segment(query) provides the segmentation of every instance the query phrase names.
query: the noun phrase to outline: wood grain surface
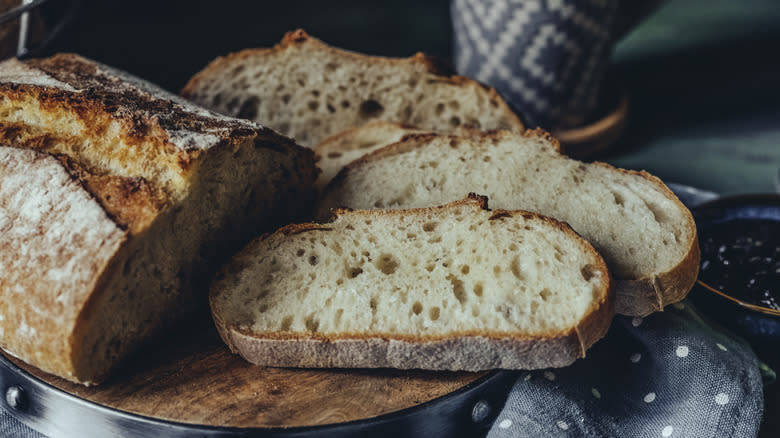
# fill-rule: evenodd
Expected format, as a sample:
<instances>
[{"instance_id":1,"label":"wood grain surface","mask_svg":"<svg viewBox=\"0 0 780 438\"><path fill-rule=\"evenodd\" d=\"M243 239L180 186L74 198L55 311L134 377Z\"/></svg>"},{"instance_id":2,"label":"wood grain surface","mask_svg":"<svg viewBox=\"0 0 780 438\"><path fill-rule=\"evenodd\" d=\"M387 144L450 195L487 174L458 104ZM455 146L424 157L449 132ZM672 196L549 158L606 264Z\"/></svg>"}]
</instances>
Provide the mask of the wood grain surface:
<instances>
[{"instance_id":1,"label":"wood grain surface","mask_svg":"<svg viewBox=\"0 0 780 438\"><path fill-rule=\"evenodd\" d=\"M13 358L8 358L33 375L64 391L102 405L133 413L177 422L217 426L246 427L287 427L324 425L370 418L418 405L450 393L481 377L486 373L465 373L387 370L290 369L257 367L230 353L211 326L176 334L165 341L140 351L110 380L95 387L83 387L52 376Z\"/></svg>"}]
</instances>

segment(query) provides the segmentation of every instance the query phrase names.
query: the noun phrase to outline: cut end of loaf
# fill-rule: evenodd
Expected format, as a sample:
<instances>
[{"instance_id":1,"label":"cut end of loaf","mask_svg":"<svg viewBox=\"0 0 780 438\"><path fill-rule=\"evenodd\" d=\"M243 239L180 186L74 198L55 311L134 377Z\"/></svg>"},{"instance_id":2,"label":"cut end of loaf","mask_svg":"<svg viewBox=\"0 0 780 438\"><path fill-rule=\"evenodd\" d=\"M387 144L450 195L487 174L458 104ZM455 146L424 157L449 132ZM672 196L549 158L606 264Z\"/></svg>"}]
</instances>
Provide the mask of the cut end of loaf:
<instances>
[{"instance_id":1,"label":"cut end of loaf","mask_svg":"<svg viewBox=\"0 0 780 438\"><path fill-rule=\"evenodd\" d=\"M338 211L333 223L291 225L250 245L226 267L211 293L212 314L227 344L254 363L279 366L383 367L445 369L476 369L562 366L585 354L584 350L604 334L613 313L609 275L598 253L564 224L528 212L489 211L486 197L471 194L467 199L441 207L401 211ZM442 349L446 345L455 346L460 355L476 362L445 363ZM377 354L355 359L357 345L377 350ZM313 358L299 353L308 349L319 352ZM527 354L531 351L549 351L540 358ZM465 345L480 345L478 354Z\"/></svg>"}]
</instances>

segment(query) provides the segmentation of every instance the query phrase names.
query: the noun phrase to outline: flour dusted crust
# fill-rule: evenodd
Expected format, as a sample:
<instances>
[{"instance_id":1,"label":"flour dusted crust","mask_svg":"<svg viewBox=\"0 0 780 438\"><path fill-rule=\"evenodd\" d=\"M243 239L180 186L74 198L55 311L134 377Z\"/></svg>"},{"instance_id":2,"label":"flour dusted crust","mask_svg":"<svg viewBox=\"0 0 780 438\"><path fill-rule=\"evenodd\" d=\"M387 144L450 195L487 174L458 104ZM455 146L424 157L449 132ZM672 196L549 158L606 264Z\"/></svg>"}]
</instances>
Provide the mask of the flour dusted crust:
<instances>
[{"instance_id":1,"label":"flour dusted crust","mask_svg":"<svg viewBox=\"0 0 780 438\"><path fill-rule=\"evenodd\" d=\"M53 157L30 150L0 147L0 270L0 290L3 298L0 302L0 344L7 352L34 363L45 364L55 367L57 362L71 352L61 334L72 331L80 310L88 299L98 279L127 237L127 232L117 225L81 185L73 179L60 162ZM33 273L30 269L31 265L37 267Z\"/></svg>"},{"instance_id":2,"label":"flour dusted crust","mask_svg":"<svg viewBox=\"0 0 780 438\"><path fill-rule=\"evenodd\" d=\"M112 119L118 119L128 124L126 134L148 139L148 134L159 135L159 140L182 151L211 148L221 141L232 141L231 137L242 134L248 135L262 126L244 120L229 118L203 109L155 85L126 73L76 55L68 54L59 54L50 58L38 59L22 62L15 59L4 61L0 70L0 81L7 96L15 92L37 95L42 105L59 103L76 106L82 111L110 111Z\"/></svg>"},{"instance_id":3,"label":"flour dusted crust","mask_svg":"<svg viewBox=\"0 0 780 438\"><path fill-rule=\"evenodd\" d=\"M206 305L203 284L227 252L237 250L247 239L272 226L306 214L316 172L312 152L256 123L216 115L130 75L76 55L64 54L21 62L14 59L0 63L0 187L0 307L0 347L36 367L69 380L92 385L105 379L113 368L142 343Z\"/></svg>"}]
</instances>

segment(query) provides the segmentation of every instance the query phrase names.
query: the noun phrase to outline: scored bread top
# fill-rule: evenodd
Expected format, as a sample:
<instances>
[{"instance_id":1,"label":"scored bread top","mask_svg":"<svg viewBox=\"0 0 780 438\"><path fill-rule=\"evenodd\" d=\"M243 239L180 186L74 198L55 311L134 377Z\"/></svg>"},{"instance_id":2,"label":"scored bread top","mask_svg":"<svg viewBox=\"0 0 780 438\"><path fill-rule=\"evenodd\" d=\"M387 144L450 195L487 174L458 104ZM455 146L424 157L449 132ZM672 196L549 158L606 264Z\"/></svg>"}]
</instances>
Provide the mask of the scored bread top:
<instances>
[{"instance_id":1,"label":"scored bread top","mask_svg":"<svg viewBox=\"0 0 780 438\"><path fill-rule=\"evenodd\" d=\"M322 196L318 215L323 218L330 208L344 206L352 208L406 208L439 205L457 198L464 191L480 190L489 195L494 206L507 209L522 208L565 221L586 238L601 252L618 281L618 312L633 315L645 315L683 298L695 282L699 255L695 224L689 211L659 179L647 173L618 169L603 163L586 164L561 155L558 142L540 129L521 134L499 131L458 136L415 134L406 136L403 141L387 146L349 164L331 182Z\"/></svg>"},{"instance_id":2,"label":"scored bread top","mask_svg":"<svg viewBox=\"0 0 780 438\"><path fill-rule=\"evenodd\" d=\"M175 198L186 191L188 175L206 149L236 144L270 130L252 122L229 118L206 110L131 75L74 54L59 54L52 57L22 61L11 59L0 63L0 139L12 146L29 147L46 152L69 156L86 168L123 177L140 177L163 188Z\"/></svg>"},{"instance_id":3,"label":"scored bread top","mask_svg":"<svg viewBox=\"0 0 780 438\"><path fill-rule=\"evenodd\" d=\"M250 49L218 58L191 79L181 92L184 97L213 110L229 115L258 121L293 137L305 146L314 146L331 135L373 120L386 120L413 124L422 128L448 132L462 126L485 129L523 129L523 124L495 90L464 77L453 75L434 59L421 53L403 59L364 55L332 47L300 30L286 34L278 46L261 49Z\"/></svg>"},{"instance_id":4,"label":"scored bread top","mask_svg":"<svg viewBox=\"0 0 780 438\"><path fill-rule=\"evenodd\" d=\"M113 68L74 54L58 54L52 57L22 61L10 59L0 63L0 89L7 98L21 92L31 94L40 99L42 105L59 103L79 110L82 116L86 117L88 112L107 113L127 124L125 129L128 136L147 138L157 136L167 144L182 150L204 149L214 146L218 143L261 127L245 120L228 118L195 105L151 83Z\"/></svg>"}]
</instances>

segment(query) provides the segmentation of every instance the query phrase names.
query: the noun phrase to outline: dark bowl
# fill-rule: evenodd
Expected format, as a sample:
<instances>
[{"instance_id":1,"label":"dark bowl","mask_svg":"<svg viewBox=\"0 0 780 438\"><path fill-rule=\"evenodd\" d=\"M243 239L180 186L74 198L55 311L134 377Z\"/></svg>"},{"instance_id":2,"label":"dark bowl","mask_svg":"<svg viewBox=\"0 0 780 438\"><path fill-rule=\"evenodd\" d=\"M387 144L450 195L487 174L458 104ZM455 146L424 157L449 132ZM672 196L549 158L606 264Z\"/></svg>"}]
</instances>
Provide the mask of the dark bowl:
<instances>
[{"instance_id":1,"label":"dark bowl","mask_svg":"<svg viewBox=\"0 0 780 438\"><path fill-rule=\"evenodd\" d=\"M721 290L703 281L704 276L700 273L700 277L689 298L706 314L744 338L749 342L764 360L780 364L780 311L767 306L749 302L738 296L742 295L733 290ZM721 226L735 220L747 220L780 221L780 194L762 194L760 195L745 195L721 198L695 207L693 212L697 225L700 244L708 237L714 235L715 225ZM775 295L780 296L780 284L773 285ZM780 239L780 235L770 236L776 242ZM703 252L702 260L706 259Z\"/></svg>"}]
</instances>

